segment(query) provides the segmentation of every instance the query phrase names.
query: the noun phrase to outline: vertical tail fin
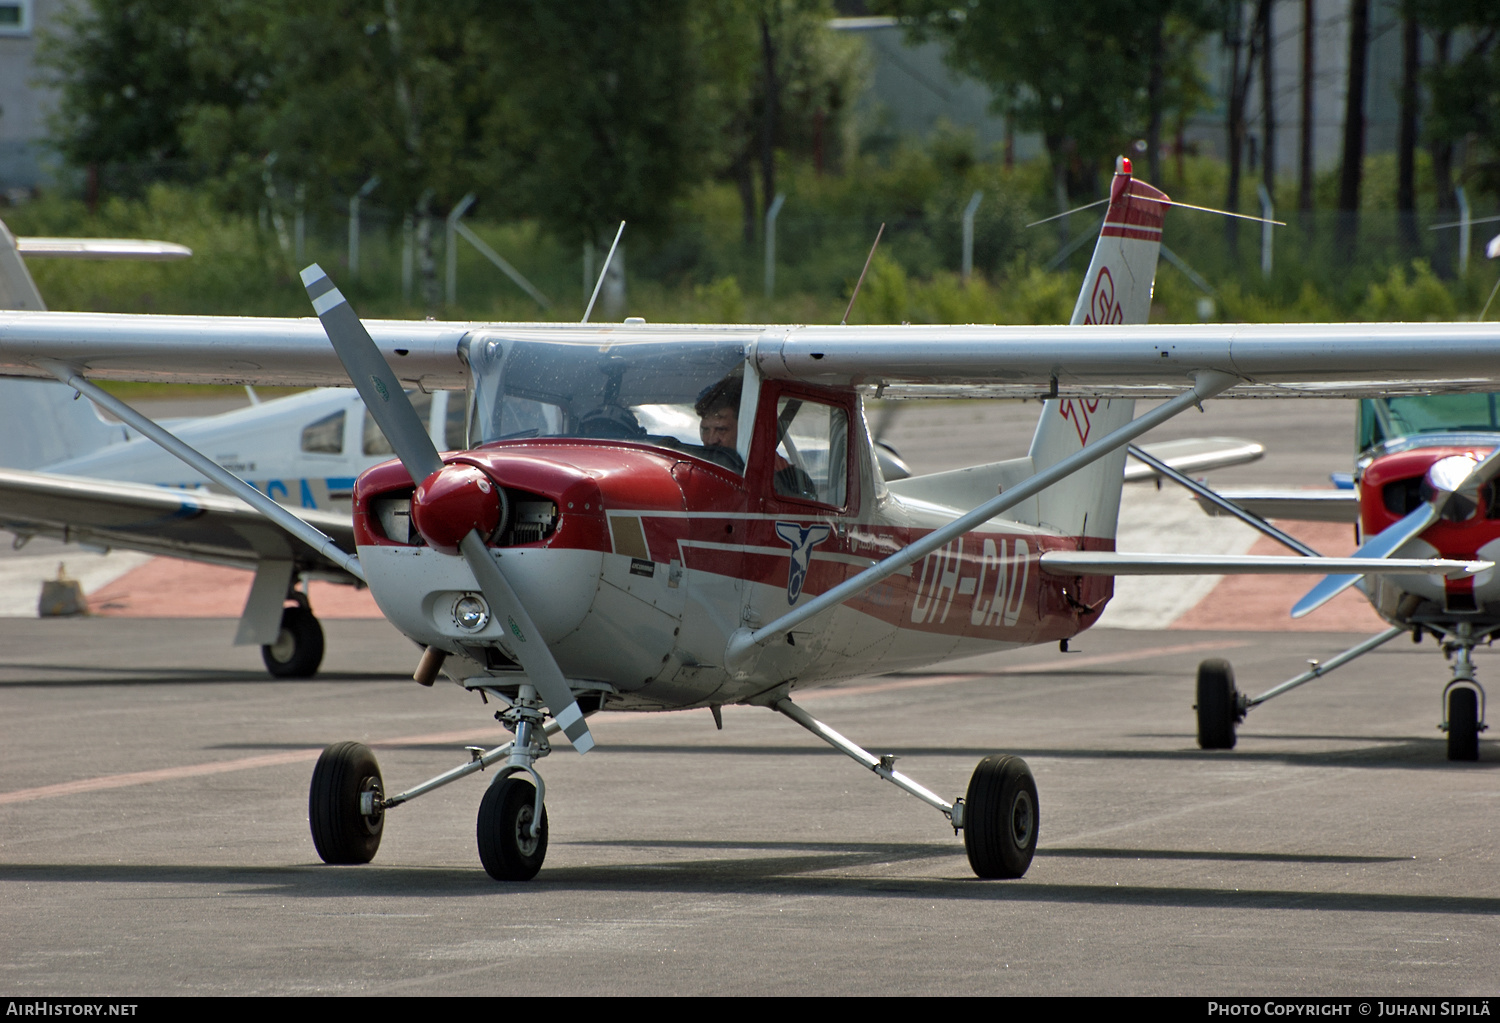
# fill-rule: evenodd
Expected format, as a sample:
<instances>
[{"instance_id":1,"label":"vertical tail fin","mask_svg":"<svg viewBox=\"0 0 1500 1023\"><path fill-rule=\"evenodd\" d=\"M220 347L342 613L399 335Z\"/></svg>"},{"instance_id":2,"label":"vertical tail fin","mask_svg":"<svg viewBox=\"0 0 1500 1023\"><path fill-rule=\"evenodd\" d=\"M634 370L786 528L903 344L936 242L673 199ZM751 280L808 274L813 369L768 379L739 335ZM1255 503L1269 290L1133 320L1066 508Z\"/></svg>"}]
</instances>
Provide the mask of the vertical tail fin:
<instances>
[{"instance_id":1,"label":"vertical tail fin","mask_svg":"<svg viewBox=\"0 0 1500 1023\"><path fill-rule=\"evenodd\" d=\"M0 436L6 439L0 446L0 465L10 468L33 469L81 455L126 438L124 427L101 420L89 402L75 401L72 389L60 383L10 379L0 381ZM13 234L0 222L0 308L34 311L45 311L45 305L22 258Z\"/></svg>"},{"instance_id":2,"label":"vertical tail fin","mask_svg":"<svg viewBox=\"0 0 1500 1023\"><path fill-rule=\"evenodd\" d=\"M1129 160L1121 157L1111 184L1111 197L1104 223L1071 320L1073 324L1145 324L1148 319L1166 204L1167 195L1147 184L1133 179ZM1123 447L1037 495L1037 521L1069 535L1113 540L1116 530L1125 456ZM1029 452L1037 472L1077 452L1086 444L1127 423L1133 416L1133 400L1067 399L1046 401Z\"/></svg>"}]
</instances>

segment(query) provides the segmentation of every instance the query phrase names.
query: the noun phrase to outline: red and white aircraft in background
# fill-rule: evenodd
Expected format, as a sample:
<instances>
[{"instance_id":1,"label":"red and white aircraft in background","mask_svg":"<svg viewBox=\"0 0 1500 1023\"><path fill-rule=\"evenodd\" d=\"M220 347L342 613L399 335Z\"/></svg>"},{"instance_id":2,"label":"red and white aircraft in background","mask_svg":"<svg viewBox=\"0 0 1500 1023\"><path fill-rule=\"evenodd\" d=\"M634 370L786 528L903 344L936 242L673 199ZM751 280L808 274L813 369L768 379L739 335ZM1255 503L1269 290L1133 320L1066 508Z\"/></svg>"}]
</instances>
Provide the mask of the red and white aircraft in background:
<instances>
[{"instance_id":1,"label":"red and white aircraft in background","mask_svg":"<svg viewBox=\"0 0 1500 1023\"><path fill-rule=\"evenodd\" d=\"M1314 556L1317 552L1269 524L1268 519L1350 522L1360 543L1355 558L1424 557L1489 560L1500 550L1500 424L1500 393L1447 395L1396 395L1362 398L1358 404L1355 466L1351 488L1325 491L1215 491L1164 466L1159 471L1194 491L1209 514L1232 514L1299 553ZM1476 679L1472 653L1475 646L1490 643L1500 630L1500 577L1488 572L1464 578L1349 573L1329 576L1292 607L1293 618L1309 614L1350 586L1357 586L1391 627L1257 696L1238 692L1229 663L1215 659L1200 664L1197 698L1199 744L1204 748L1233 748L1237 727L1251 708L1324 675L1404 634L1417 642L1430 633L1450 663L1452 676L1442 690L1440 727L1446 734L1448 760L1477 761L1484 722L1485 693ZM1491 258L1500 257L1499 236L1488 245Z\"/></svg>"},{"instance_id":2,"label":"red and white aircraft in background","mask_svg":"<svg viewBox=\"0 0 1500 1023\"><path fill-rule=\"evenodd\" d=\"M1472 574L1490 562L1133 555L1113 551L1126 445L1175 414L1229 390L1264 396L1480 390L1500 388L1500 333L1481 325L1145 326L1167 197L1121 170L1071 327L928 327L584 326L375 322L365 326L317 266L303 272L319 321L21 313L0 315L0 374L55 377L81 390L366 581L387 618L426 649L415 675L429 685L440 673L499 709L516 738L422 784L389 796L371 751L356 742L330 745L315 768L309 802L314 844L329 863L368 862L375 854L389 809L460 777L500 763L479 809L478 847L487 872L501 880L533 877L546 854L545 788L536 767L559 731L582 753L595 745L586 717L596 711L762 705L778 711L934 808L962 834L972 867L982 878L1024 875L1036 846L1040 811L1033 777L1021 759L997 754L980 761L964 797L948 802L800 709L795 693L844 679L1074 636L1094 622L1112 593L1112 575L1256 571ZM363 473L353 496L357 559L94 385L90 377L212 382L334 384L342 373L359 391L401 460ZM1027 457L951 472L887 482L879 472L861 403L867 392L892 396L1026 396L1046 399ZM467 389L470 449L441 455L404 394L407 387ZM712 446L699 431L710 417L733 443ZM1169 399L1135 417L1135 397Z\"/></svg>"}]
</instances>

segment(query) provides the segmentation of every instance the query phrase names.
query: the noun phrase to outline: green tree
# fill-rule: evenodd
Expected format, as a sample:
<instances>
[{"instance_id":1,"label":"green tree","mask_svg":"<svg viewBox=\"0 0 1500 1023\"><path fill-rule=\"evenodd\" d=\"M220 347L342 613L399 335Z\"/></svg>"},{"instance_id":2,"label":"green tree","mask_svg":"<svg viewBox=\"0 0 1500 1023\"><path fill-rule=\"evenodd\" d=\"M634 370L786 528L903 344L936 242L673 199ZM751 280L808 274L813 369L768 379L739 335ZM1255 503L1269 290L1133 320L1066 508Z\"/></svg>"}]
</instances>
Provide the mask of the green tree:
<instances>
[{"instance_id":1,"label":"green tree","mask_svg":"<svg viewBox=\"0 0 1500 1023\"><path fill-rule=\"evenodd\" d=\"M830 30L826 25L835 12L830 0L707 0L694 6L692 25L695 50L701 55L704 72L698 94L705 133L708 163L714 174L735 183L741 201L744 242L754 242L758 222L776 193L778 153L813 162L819 168L841 166L852 122L852 106L867 74L862 50L857 41Z\"/></svg>"},{"instance_id":2,"label":"green tree","mask_svg":"<svg viewBox=\"0 0 1500 1023\"><path fill-rule=\"evenodd\" d=\"M1201 92L1186 42L1201 36L1212 12L1205 0L1099 0L1085 4L1061 4L1048 0L962 0L885 0L877 6L901 16L910 34L916 39L943 38L949 43L949 64L991 86L995 111L1013 117L1017 128L1041 134L1051 162L1059 204L1097 194L1099 176L1126 142L1145 132L1158 135L1162 118L1196 101Z\"/></svg>"}]
</instances>

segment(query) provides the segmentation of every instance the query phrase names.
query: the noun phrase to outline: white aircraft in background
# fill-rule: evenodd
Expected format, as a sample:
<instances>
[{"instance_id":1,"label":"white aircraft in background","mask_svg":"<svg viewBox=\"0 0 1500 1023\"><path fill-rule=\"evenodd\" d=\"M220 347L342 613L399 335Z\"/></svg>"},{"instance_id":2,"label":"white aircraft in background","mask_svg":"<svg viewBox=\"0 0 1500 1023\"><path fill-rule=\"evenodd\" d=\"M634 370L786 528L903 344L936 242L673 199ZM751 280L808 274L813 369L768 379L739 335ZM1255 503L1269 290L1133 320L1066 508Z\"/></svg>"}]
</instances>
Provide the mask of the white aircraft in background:
<instances>
[{"instance_id":1,"label":"white aircraft in background","mask_svg":"<svg viewBox=\"0 0 1500 1023\"><path fill-rule=\"evenodd\" d=\"M1124 161L1070 327L582 326L361 321L318 266L302 272L318 320L0 313L0 374L59 379L103 405L367 583L388 620L425 648L415 678L429 686L441 674L488 705L516 738L390 797L370 749L352 741L328 746L313 772L308 811L317 852L327 863L366 863L377 853L387 811L487 766L497 766L477 816L480 860L495 879L526 880L541 869L549 835L538 762L559 732L582 754L595 745L587 713L756 705L775 710L943 814L980 877L1022 877L1036 849L1040 810L1033 776L1021 758L996 754L979 761L965 796L949 802L805 712L793 697L839 680L1037 643L1063 643L1092 625L1111 597L1114 576L1283 572L1472 575L1493 562L1177 556L1114 551L1126 445L1177 414L1230 391L1252 396L1349 395L1500 389L1500 331L1481 324L1231 325L1145 327L1167 196L1131 177ZM400 455L356 481L353 524L358 558L90 381L90 377L265 384L353 382ZM867 394L1045 398L1025 457L893 482L882 478L862 408ZM471 448L442 455L404 394L409 387L467 389ZM692 419L724 415L727 444L702 441ZM912 729L932 728L918 698L907 706ZM1136 416L1136 397L1168 399Z\"/></svg>"},{"instance_id":2,"label":"white aircraft in background","mask_svg":"<svg viewBox=\"0 0 1500 1023\"><path fill-rule=\"evenodd\" d=\"M308 602L305 583L312 579L363 585L336 562L294 543L284 532L120 422L104 419L71 388L58 382L0 380L0 527L15 534L18 547L32 536L47 536L96 548L132 550L254 570L256 576L236 633L236 645L260 644L266 669L277 677L310 677L316 673L324 652L323 632ZM360 472L391 457L392 449L352 388L332 386L266 401L219 415L169 421L169 427L272 498L352 547L350 494ZM106 239L15 238L0 222L0 309L43 311L46 307L22 257L177 259L191 255L185 247L164 242ZM441 391L411 396L435 443L445 450L464 447L464 402Z\"/></svg>"},{"instance_id":3,"label":"white aircraft in background","mask_svg":"<svg viewBox=\"0 0 1500 1023\"><path fill-rule=\"evenodd\" d=\"M304 585L311 579L363 585L336 561L294 540L239 500L122 423L105 419L62 383L0 379L0 491L0 528L15 533L19 544L35 534L106 549L123 549L244 568L257 573L236 631L235 645L260 645L266 669L276 677L312 677L323 659L324 638ZM203 418L163 421L180 438L339 541L342 549L352 551L351 495L358 474L394 455L392 448L354 389L328 386ZM14 238L0 222L0 309L43 311L47 308L21 257L167 259L190 255L183 246L134 240ZM1260 458L1264 448L1250 441L1216 437L1149 444L1146 450L1181 472L1204 471ZM467 448L466 406L462 393L413 390L410 401L440 451ZM876 454L887 481L910 474L889 446L877 445ZM1157 472L1133 458L1124 470L1127 481L1154 481ZM189 492L162 495L160 487Z\"/></svg>"}]
</instances>

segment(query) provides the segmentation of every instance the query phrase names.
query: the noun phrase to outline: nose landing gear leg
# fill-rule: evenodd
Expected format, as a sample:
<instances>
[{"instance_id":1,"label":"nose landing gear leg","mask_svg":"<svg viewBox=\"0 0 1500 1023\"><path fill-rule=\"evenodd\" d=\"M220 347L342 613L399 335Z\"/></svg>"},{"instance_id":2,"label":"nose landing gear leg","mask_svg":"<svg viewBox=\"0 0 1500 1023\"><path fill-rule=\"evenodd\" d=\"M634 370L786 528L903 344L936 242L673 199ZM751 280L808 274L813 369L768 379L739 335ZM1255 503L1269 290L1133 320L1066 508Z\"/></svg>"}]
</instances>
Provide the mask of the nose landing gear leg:
<instances>
[{"instance_id":1,"label":"nose landing gear leg","mask_svg":"<svg viewBox=\"0 0 1500 1023\"><path fill-rule=\"evenodd\" d=\"M1444 641L1444 651L1452 662L1452 678L1443 690L1443 720L1440 726L1447 734L1447 758L1451 761L1475 761L1479 759L1478 737L1487 727L1484 723L1484 691L1476 681L1472 656L1474 641L1471 625L1462 622Z\"/></svg>"}]
</instances>

